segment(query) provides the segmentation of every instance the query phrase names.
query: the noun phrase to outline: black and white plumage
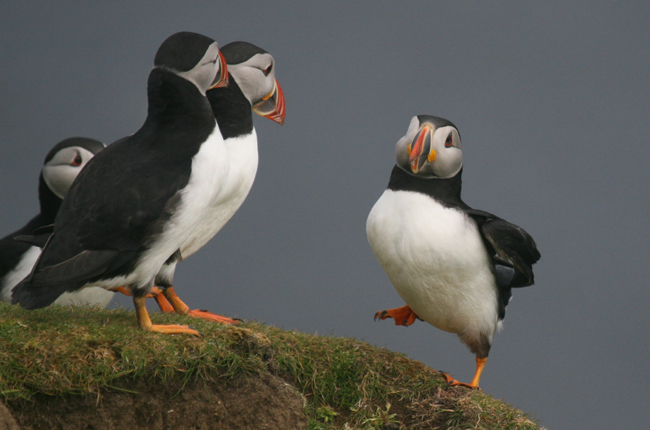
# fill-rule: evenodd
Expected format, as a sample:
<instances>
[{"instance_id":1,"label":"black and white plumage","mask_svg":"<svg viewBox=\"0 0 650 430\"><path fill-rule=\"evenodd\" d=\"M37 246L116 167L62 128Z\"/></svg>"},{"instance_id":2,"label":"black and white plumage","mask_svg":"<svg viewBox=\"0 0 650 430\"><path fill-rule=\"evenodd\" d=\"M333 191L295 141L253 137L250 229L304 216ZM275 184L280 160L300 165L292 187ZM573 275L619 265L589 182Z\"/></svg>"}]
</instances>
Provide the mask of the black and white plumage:
<instances>
[{"instance_id":1,"label":"black and white plumage","mask_svg":"<svg viewBox=\"0 0 650 430\"><path fill-rule=\"evenodd\" d=\"M216 42L210 38L196 33L183 32L174 34L164 41L157 52L148 82L148 114L144 124L135 134L115 142L91 160L70 189L55 220L54 231L32 273L13 290L12 301L27 309L35 309L50 305L61 293L95 285L108 289L127 286L133 294L139 325L144 329L167 332L185 332L177 326L152 326L144 305L144 296L151 291L164 263L177 258L179 249L202 219L220 193L228 174L227 151L205 93L211 88L227 85L227 68Z\"/></svg>"},{"instance_id":2,"label":"black and white plumage","mask_svg":"<svg viewBox=\"0 0 650 430\"><path fill-rule=\"evenodd\" d=\"M285 105L283 93L275 77L275 60L267 51L247 42L232 42L222 47L221 51L228 66L229 74L229 86L208 90L207 96L224 139L228 158L228 174L220 194L213 202L209 211L180 250L180 257L184 259L195 253L202 247L229 221L245 200L254 182L258 165L258 151L257 136L253 123L253 112L270 119L282 125L285 117ZM165 264L163 273L173 273L178 260ZM161 276L158 285L162 287L169 287Z\"/></svg>"},{"instance_id":3,"label":"black and white plumage","mask_svg":"<svg viewBox=\"0 0 650 430\"><path fill-rule=\"evenodd\" d=\"M477 372L470 386L477 388L482 370L490 350L494 334L505 315L505 308L511 298L511 289L532 285L534 281L532 266L540 257L533 238L521 228L487 212L473 209L461 200L462 153L460 133L450 121L437 117L421 115L413 118L406 134L396 145L397 164L393 169L387 189L371 210L367 222L367 233L370 245L389 278L408 306L378 313L377 318L394 317L397 324L409 325L417 317L444 331L456 333L477 357Z\"/></svg>"},{"instance_id":4,"label":"black and white plumage","mask_svg":"<svg viewBox=\"0 0 650 430\"><path fill-rule=\"evenodd\" d=\"M104 144L96 140L82 137L75 137L66 139L56 144L47 154L39 178L39 194L40 212L20 229L0 239L0 301L11 301L11 289L30 273L41 251L39 247L14 239L21 236L30 236L37 230L53 224L63 198L80 171L92 157L104 148ZM65 305L74 304L78 305L86 304L106 306L111 299L113 294L102 289L93 287L74 293L65 293L56 300L55 304Z\"/></svg>"}]
</instances>

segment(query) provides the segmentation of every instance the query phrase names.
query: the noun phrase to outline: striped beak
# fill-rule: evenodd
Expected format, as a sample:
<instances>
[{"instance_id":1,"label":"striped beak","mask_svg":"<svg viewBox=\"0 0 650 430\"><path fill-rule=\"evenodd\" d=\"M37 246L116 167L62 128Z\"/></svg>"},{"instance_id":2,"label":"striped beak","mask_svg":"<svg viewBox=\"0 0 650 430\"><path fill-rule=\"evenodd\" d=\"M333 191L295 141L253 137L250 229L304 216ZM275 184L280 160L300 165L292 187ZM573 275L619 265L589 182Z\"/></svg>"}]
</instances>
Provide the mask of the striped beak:
<instances>
[{"instance_id":1,"label":"striped beak","mask_svg":"<svg viewBox=\"0 0 650 430\"><path fill-rule=\"evenodd\" d=\"M229 78L229 74L227 68L226 61L221 52L219 52L219 60L220 66L219 71L216 76L215 79L209 89L219 88L228 86Z\"/></svg>"},{"instance_id":2,"label":"striped beak","mask_svg":"<svg viewBox=\"0 0 650 430\"><path fill-rule=\"evenodd\" d=\"M411 144L407 148L409 158L409 162L411 169L414 174L418 173L426 161L433 162L436 157L436 151L431 149L431 143L434 129L432 125L428 123L424 123L419 129Z\"/></svg>"},{"instance_id":3,"label":"striped beak","mask_svg":"<svg viewBox=\"0 0 650 430\"><path fill-rule=\"evenodd\" d=\"M285 102L283 92L276 78L273 90L264 97L253 104L252 109L256 114L265 117L283 125L285 118Z\"/></svg>"}]
</instances>

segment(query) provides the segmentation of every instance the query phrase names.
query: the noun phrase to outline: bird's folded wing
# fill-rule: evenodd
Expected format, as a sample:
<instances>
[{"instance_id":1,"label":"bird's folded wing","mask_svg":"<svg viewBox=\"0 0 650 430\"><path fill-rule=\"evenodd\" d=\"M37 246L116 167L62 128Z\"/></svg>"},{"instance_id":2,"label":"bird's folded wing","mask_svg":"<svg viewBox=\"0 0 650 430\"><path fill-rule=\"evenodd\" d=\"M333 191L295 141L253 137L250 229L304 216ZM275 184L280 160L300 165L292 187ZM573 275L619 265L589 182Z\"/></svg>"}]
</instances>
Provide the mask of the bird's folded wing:
<instances>
[{"instance_id":1,"label":"bird's folded wing","mask_svg":"<svg viewBox=\"0 0 650 430\"><path fill-rule=\"evenodd\" d=\"M30 280L30 285L35 288L51 285L74 284L102 274L111 266L111 262L119 255L118 251L84 251L77 255L67 260L55 265L43 267L37 272L33 274Z\"/></svg>"},{"instance_id":2,"label":"bird's folded wing","mask_svg":"<svg viewBox=\"0 0 650 430\"><path fill-rule=\"evenodd\" d=\"M476 221L485 240L492 248L498 258L493 258L495 265L501 264L505 266L511 265L515 272L512 278L510 287L524 287L534 284L534 277L532 265L539 260L540 254L532 237L522 228L487 212L471 209L466 212Z\"/></svg>"}]
</instances>

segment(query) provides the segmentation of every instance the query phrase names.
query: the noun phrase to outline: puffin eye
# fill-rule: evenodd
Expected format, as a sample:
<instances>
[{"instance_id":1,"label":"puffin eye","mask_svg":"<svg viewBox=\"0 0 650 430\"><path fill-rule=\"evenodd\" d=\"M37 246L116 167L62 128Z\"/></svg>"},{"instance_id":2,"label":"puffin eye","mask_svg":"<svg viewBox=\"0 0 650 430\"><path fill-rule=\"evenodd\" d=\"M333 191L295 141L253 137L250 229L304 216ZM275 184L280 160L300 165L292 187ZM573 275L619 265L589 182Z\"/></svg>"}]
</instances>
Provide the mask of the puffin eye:
<instances>
[{"instance_id":1,"label":"puffin eye","mask_svg":"<svg viewBox=\"0 0 650 430\"><path fill-rule=\"evenodd\" d=\"M73 160L72 159L71 165L77 167L81 165L82 163L82 158L80 154L78 152L77 154Z\"/></svg>"},{"instance_id":2,"label":"puffin eye","mask_svg":"<svg viewBox=\"0 0 650 430\"><path fill-rule=\"evenodd\" d=\"M266 69L262 70L265 76L268 76L272 70L273 64L269 65Z\"/></svg>"},{"instance_id":3,"label":"puffin eye","mask_svg":"<svg viewBox=\"0 0 650 430\"><path fill-rule=\"evenodd\" d=\"M453 138L451 132L447 137L445 141L445 147L451 147L453 144Z\"/></svg>"}]
</instances>

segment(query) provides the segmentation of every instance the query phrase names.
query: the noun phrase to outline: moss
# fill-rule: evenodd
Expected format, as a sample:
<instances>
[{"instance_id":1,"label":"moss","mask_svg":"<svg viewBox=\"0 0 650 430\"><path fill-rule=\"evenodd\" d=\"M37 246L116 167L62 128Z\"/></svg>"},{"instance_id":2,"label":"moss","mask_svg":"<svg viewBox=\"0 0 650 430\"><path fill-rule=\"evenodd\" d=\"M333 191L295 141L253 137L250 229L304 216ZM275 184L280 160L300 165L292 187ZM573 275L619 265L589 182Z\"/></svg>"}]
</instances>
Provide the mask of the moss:
<instances>
[{"instance_id":1,"label":"moss","mask_svg":"<svg viewBox=\"0 0 650 430\"><path fill-rule=\"evenodd\" d=\"M150 384L162 384L170 380L181 380L181 387L199 381L225 381L240 375L272 374L291 382L307 399L305 409L311 429L425 429L436 428L539 429L538 425L520 411L483 393L457 387L447 390L440 374L418 362L396 353L350 338L325 337L284 330L253 322L245 322L237 326L228 326L176 315L151 314L155 323L192 325L205 336L200 338L184 335L164 335L146 332L136 329L134 312L83 307L52 307L35 311L24 311L18 307L0 303L0 398L8 402L20 400L32 401L37 396L97 395L103 389L129 390L129 381L146 381Z\"/></svg>"}]
</instances>

